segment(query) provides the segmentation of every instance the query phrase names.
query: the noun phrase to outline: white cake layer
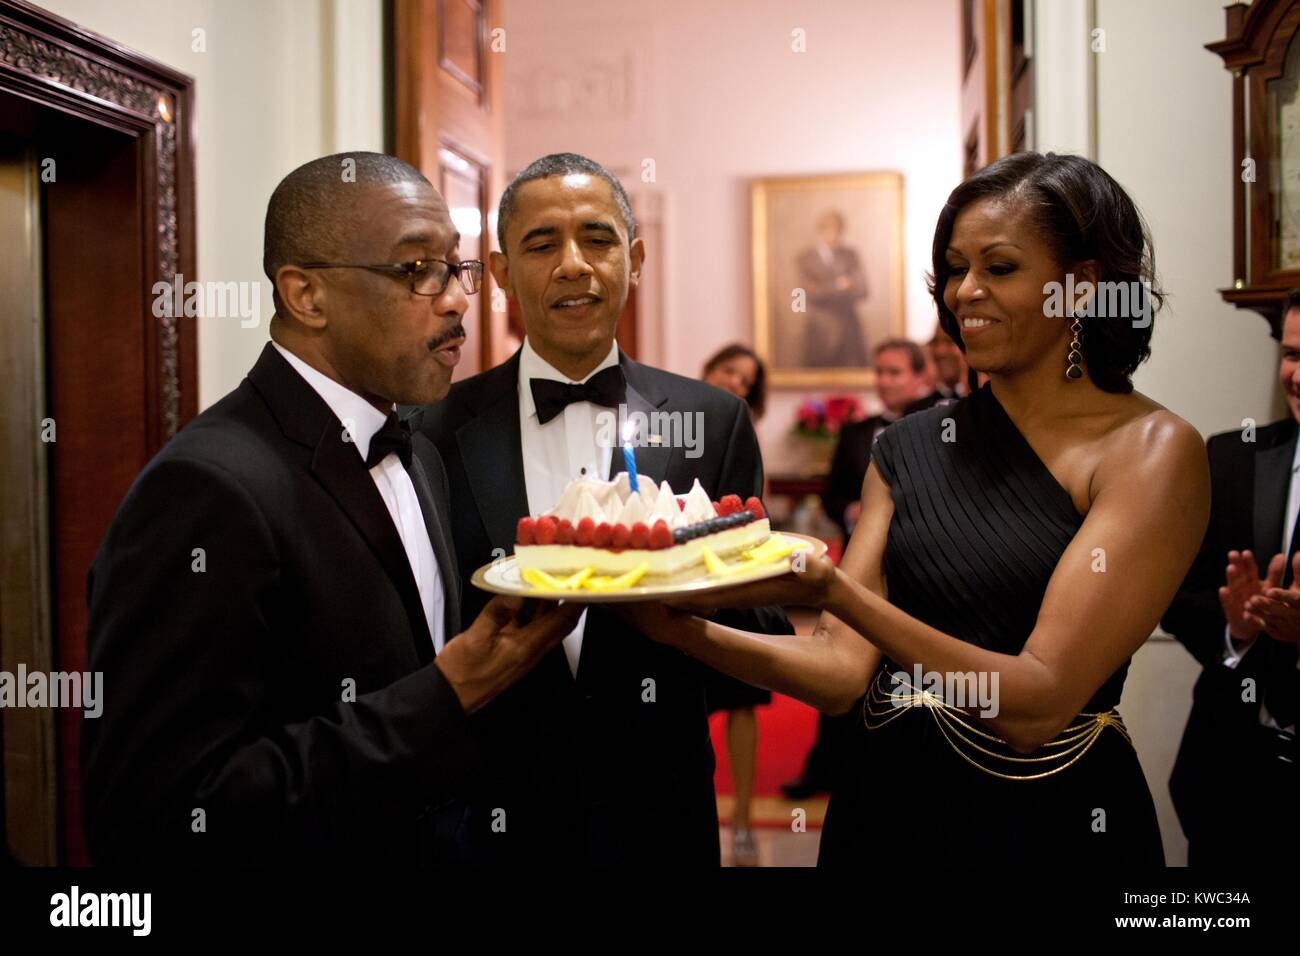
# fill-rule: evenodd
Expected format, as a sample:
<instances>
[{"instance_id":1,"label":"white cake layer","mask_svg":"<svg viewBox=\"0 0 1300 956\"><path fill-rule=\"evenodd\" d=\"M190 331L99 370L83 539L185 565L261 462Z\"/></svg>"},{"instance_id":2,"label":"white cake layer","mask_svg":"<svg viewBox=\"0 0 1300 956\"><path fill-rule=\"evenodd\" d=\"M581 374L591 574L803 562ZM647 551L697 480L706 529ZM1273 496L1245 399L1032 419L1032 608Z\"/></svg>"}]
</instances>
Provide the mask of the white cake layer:
<instances>
[{"instance_id":1,"label":"white cake layer","mask_svg":"<svg viewBox=\"0 0 1300 956\"><path fill-rule=\"evenodd\" d=\"M769 520L765 518L734 528L730 528L665 549L653 550L627 548L619 552L594 547L573 545L516 545L515 554L520 569L538 569L552 574L571 573L593 566L596 574L615 576L631 571L644 562L648 563L647 576L664 576L673 575L703 562L703 548L707 547L718 557L723 558L759 545L771 536Z\"/></svg>"}]
</instances>

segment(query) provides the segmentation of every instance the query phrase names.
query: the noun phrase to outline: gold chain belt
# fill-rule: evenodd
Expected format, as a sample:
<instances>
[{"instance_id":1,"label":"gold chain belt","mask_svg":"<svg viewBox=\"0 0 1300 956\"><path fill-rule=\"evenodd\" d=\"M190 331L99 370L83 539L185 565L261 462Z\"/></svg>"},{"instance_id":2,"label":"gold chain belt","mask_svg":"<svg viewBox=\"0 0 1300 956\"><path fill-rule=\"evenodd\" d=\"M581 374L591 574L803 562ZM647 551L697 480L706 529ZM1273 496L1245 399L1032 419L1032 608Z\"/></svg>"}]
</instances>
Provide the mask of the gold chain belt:
<instances>
[{"instance_id":1,"label":"gold chain belt","mask_svg":"<svg viewBox=\"0 0 1300 956\"><path fill-rule=\"evenodd\" d=\"M879 730L914 707L925 707L950 746L971 765L995 777L1006 780L1025 781L1040 779L1063 771L1082 757L1107 727L1115 727L1131 745L1131 739L1120 715L1114 710L1103 713L1079 713L1079 720L1039 749L1040 756L1018 756L1004 740L980 730L965 712L952 706L933 692L918 688L907 678L892 687L895 682L886 668L882 667L871 684L863 703L862 717L867 730ZM1018 769L1025 772L1004 773L983 764L960 746L1009 765L1008 770ZM1012 752L1000 753L983 746L967 733ZM1039 765L1056 764L1037 772Z\"/></svg>"}]
</instances>

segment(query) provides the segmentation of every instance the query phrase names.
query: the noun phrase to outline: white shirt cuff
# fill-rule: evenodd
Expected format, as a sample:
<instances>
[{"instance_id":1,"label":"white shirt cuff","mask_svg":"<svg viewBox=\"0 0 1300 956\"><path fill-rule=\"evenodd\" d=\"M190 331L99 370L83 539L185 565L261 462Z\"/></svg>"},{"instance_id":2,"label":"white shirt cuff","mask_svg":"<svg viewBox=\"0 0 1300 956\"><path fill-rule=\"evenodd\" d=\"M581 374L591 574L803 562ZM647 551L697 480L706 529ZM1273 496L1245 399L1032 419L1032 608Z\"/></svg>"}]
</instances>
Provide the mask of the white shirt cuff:
<instances>
[{"instance_id":1,"label":"white shirt cuff","mask_svg":"<svg viewBox=\"0 0 1300 956\"><path fill-rule=\"evenodd\" d=\"M1224 633L1225 647L1222 663L1229 668L1235 668L1254 644L1257 638L1253 638L1248 641L1239 641L1231 636L1230 626L1225 625Z\"/></svg>"}]
</instances>

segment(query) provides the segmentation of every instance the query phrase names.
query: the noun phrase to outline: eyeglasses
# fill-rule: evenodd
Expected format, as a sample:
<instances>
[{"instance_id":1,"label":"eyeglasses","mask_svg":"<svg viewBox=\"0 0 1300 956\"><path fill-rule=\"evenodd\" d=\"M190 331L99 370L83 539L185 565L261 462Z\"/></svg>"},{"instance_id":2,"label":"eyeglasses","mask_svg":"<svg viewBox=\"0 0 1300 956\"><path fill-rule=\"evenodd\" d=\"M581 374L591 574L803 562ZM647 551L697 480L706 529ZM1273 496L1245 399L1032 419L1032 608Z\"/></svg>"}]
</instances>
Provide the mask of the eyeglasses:
<instances>
[{"instance_id":1,"label":"eyeglasses","mask_svg":"<svg viewBox=\"0 0 1300 956\"><path fill-rule=\"evenodd\" d=\"M456 276L464 292L468 295L474 295L480 288L485 264L479 260L469 260L457 263L434 259L420 259L408 262L392 264L364 264L304 263L300 267L306 269L356 268L384 273L408 279L412 293L423 296L439 297L446 289L452 275Z\"/></svg>"}]
</instances>

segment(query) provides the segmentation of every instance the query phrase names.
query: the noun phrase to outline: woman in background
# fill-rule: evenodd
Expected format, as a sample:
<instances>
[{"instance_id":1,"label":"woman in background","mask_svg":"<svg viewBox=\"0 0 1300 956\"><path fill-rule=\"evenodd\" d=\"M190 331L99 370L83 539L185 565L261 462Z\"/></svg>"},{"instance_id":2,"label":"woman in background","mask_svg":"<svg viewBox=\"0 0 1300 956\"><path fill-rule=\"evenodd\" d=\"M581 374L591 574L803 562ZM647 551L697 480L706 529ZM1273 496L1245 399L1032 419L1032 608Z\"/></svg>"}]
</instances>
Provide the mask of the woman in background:
<instances>
[{"instance_id":1,"label":"woman in background","mask_svg":"<svg viewBox=\"0 0 1300 956\"><path fill-rule=\"evenodd\" d=\"M706 673L706 691L710 713L721 710L727 711L727 741L735 792L735 800L731 823L733 832L732 864L736 866L758 866L757 848L752 829L752 800L756 770L758 732L755 706L771 704L771 693L710 669ZM719 351L704 366L701 380L729 392L746 401L755 422L763 415L766 397L765 370L762 362L752 350L740 344L731 344Z\"/></svg>"}]
</instances>

